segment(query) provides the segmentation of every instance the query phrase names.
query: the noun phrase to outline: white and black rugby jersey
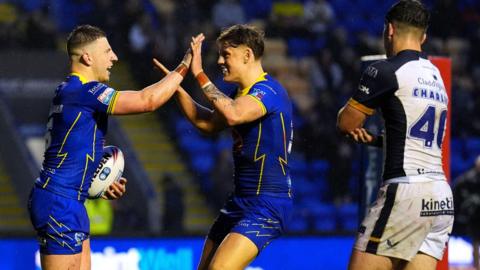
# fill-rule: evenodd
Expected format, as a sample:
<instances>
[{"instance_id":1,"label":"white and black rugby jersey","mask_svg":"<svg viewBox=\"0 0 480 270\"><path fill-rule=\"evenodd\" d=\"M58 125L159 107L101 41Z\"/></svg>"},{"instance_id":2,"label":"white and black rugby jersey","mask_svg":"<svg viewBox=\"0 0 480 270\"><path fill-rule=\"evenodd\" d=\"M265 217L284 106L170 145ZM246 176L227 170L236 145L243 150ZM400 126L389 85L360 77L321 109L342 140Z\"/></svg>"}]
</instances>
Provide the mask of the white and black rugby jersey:
<instances>
[{"instance_id":1,"label":"white and black rugby jersey","mask_svg":"<svg viewBox=\"0 0 480 270\"><path fill-rule=\"evenodd\" d=\"M421 52L410 50L405 50L390 58L373 63L363 72L357 91L349 101L349 105L369 115L373 114L375 109L380 109L385 125L385 137L383 141L384 163L383 180L389 180L389 182L425 182L435 180L446 180L442 166L442 156L441 147L445 132L448 103L448 98L444 84L439 71Z\"/></svg>"}]
</instances>

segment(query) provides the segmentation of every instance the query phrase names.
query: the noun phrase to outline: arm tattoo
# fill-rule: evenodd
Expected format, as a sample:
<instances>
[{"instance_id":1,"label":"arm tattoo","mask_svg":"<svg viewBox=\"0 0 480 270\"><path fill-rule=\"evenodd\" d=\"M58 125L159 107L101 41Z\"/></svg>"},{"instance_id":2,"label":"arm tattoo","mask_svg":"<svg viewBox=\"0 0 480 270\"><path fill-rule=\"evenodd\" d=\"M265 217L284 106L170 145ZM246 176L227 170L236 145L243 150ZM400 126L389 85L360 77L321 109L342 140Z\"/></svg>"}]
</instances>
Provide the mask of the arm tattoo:
<instances>
[{"instance_id":1,"label":"arm tattoo","mask_svg":"<svg viewBox=\"0 0 480 270\"><path fill-rule=\"evenodd\" d=\"M214 84L211 83L202 88L202 89L206 96L214 103L223 99L226 100L230 100L229 104L233 105L233 100L231 99L219 90Z\"/></svg>"}]
</instances>

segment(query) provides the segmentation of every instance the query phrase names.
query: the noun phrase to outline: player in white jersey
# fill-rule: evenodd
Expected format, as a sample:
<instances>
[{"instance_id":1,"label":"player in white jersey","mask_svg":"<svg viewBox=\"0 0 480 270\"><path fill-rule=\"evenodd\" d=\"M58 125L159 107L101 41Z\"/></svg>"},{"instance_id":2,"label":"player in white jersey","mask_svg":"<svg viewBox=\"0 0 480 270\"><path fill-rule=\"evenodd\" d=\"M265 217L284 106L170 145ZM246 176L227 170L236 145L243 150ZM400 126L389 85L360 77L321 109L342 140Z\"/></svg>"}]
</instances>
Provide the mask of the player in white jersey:
<instances>
[{"instance_id":1,"label":"player in white jersey","mask_svg":"<svg viewBox=\"0 0 480 270\"><path fill-rule=\"evenodd\" d=\"M445 131L448 103L448 99L439 70L421 53L421 46L425 40L429 17L429 13L421 2L413 0L402 0L393 5L386 15L384 34L384 45L388 59L374 63L365 70L361 78L358 89L354 95L340 111L337 120L338 129L345 135L357 142L383 147L384 153L383 183L380 189L376 200L370 208L360 227L349 265L350 270L369 269L413 269L432 270L436 268L437 261L441 259L452 228L453 220L453 202L452 193L442 168L442 154L441 149ZM385 136L376 136L362 128L366 118L377 110L381 111L385 126Z\"/></svg>"}]
</instances>

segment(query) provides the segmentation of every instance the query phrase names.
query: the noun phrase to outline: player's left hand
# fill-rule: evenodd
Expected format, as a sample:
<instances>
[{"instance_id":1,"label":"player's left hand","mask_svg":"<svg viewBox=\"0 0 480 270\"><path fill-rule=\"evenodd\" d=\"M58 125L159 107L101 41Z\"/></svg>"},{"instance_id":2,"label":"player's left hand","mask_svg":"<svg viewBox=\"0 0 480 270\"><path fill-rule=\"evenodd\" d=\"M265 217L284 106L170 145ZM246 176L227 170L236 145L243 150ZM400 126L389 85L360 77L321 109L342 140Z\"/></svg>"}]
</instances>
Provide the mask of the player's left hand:
<instances>
[{"instance_id":1,"label":"player's left hand","mask_svg":"<svg viewBox=\"0 0 480 270\"><path fill-rule=\"evenodd\" d=\"M103 199L110 200L114 200L119 198L123 196L126 191L126 187L127 179L122 177L119 180L111 184L102 197Z\"/></svg>"},{"instance_id":2,"label":"player's left hand","mask_svg":"<svg viewBox=\"0 0 480 270\"><path fill-rule=\"evenodd\" d=\"M349 137L354 141L358 143L363 143L368 144L373 142L375 138L374 137L374 136L369 133L366 129L362 128L357 128L355 129L349 133Z\"/></svg>"},{"instance_id":3,"label":"player's left hand","mask_svg":"<svg viewBox=\"0 0 480 270\"><path fill-rule=\"evenodd\" d=\"M196 36L191 38L193 39L192 40L190 44L190 47L192 51L193 56L190 68L195 78L202 70L203 72L201 51L202 43L205 38L205 37L202 32Z\"/></svg>"}]
</instances>

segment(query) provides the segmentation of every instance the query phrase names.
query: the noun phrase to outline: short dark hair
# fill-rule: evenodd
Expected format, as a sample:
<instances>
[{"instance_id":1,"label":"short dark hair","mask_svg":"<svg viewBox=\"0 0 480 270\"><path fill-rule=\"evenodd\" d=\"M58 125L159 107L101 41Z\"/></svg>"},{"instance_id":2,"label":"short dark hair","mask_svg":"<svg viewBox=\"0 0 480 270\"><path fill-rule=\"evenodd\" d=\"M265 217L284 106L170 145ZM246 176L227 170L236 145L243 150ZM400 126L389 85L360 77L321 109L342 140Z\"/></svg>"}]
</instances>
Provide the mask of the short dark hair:
<instances>
[{"instance_id":1,"label":"short dark hair","mask_svg":"<svg viewBox=\"0 0 480 270\"><path fill-rule=\"evenodd\" d=\"M252 26L244 24L237 24L222 30L222 31L217 39L217 44L226 46L237 47L241 45L244 45L250 48L253 52L256 60L262 57L264 52L264 32L255 28Z\"/></svg>"},{"instance_id":2,"label":"short dark hair","mask_svg":"<svg viewBox=\"0 0 480 270\"><path fill-rule=\"evenodd\" d=\"M106 36L105 32L99 28L94 26L88 25L80 25L73 29L71 33L68 35L67 42L67 50L69 57L75 54L74 50L79 48L92 42L98 39Z\"/></svg>"},{"instance_id":3,"label":"short dark hair","mask_svg":"<svg viewBox=\"0 0 480 270\"><path fill-rule=\"evenodd\" d=\"M425 32L427 28L429 23L430 15L428 9L423 5L421 1L415 0L401 0L393 5L387 13L385 19L386 23L394 23L402 24L420 29Z\"/></svg>"}]
</instances>

